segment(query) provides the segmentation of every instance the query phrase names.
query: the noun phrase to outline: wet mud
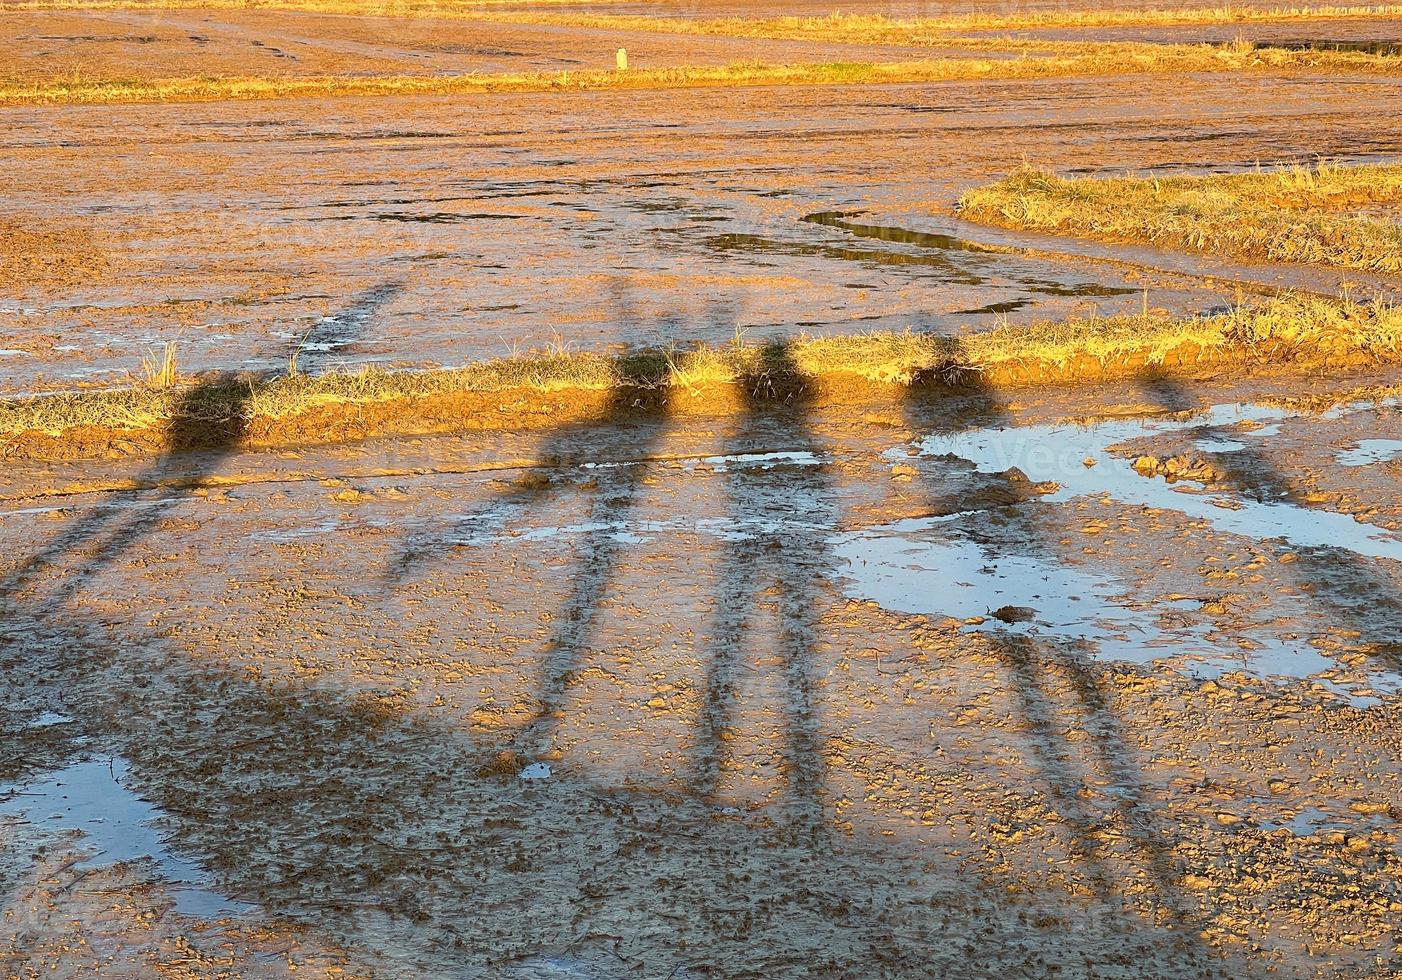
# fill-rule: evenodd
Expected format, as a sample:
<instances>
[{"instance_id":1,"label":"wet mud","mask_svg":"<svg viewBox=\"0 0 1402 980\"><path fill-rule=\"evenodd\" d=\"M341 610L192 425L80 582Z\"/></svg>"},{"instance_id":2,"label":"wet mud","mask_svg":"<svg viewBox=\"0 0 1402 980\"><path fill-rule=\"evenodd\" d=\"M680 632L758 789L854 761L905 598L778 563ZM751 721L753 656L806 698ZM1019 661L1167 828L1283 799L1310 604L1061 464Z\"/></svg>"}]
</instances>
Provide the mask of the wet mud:
<instances>
[{"instance_id":1,"label":"wet mud","mask_svg":"<svg viewBox=\"0 0 1402 980\"><path fill-rule=\"evenodd\" d=\"M1361 974L1394 966L1396 845L1402 502L1385 448L1399 411L1378 379L1334 405L1282 400L1291 387L1191 387L1153 374L1091 393L1007 397L976 390L853 414L754 387L719 424L607 405L596 421L548 431L386 441L283 454L181 453L138 470L120 462L19 465L0 513L5 570L4 695L11 730L0 809L11 910L28 909L5 954L18 970L71 945L99 895L140 895L103 919L108 935L148 922L156 937L207 929L245 975L343 968L353 975L710 975L747 963L764 975L1107 973L1209 976ZM159 941L103 948L109 964L180 963ZM81 817L96 798L123 817L93 830ZM76 777L94 786L45 806Z\"/></svg>"},{"instance_id":2,"label":"wet mud","mask_svg":"<svg viewBox=\"0 0 1402 980\"><path fill-rule=\"evenodd\" d=\"M951 334L1028 320L1158 309L1185 314L1220 308L1240 295L1292 287L1334 292L1341 281L1316 270L1248 268L1218 261L1023 236L969 226L950 215L959 192L1029 162L1068 172L1191 172L1334 159L1389 159L1396 146L1391 84L1374 79L1261 78L1246 90L1229 77L1049 80L1039 82L715 90L701 105L686 91L446 98L322 100L170 107L25 108L3 110L6 218L16 227L68 236L79 227L94 251L58 276L16 279L0 301L4 385L10 392L111 384L127 378L151 349L174 339L186 369L283 371L291 337L303 337L352 298L395 282L399 286L329 364L450 365L555 342L590 348L727 340L706 323L704 298L721 297L736 313L732 324L750 337L910 328ZM1367 281L1362 288L1387 291L1396 284Z\"/></svg>"},{"instance_id":3,"label":"wet mud","mask_svg":"<svg viewBox=\"0 0 1402 980\"><path fill-rule=\"evenodd\" d=\"M172 339L185 369L256 373L459 363L552 342L589 349L735 338L767 341L759 367L706 413L646 376L516 426L257 451L236 410L220 425L177 423L148 458L8 460L0 491L0 969L6 976L337 977L1377 977L1402 975L1397 942L1402 684L1402 455L1395 369L1212 379L1136 366L1079 388L918 385L896 398L838 402L795 384L785 336L887 328L948 333L1071 314L1215 310L1254 290L1337 288L1315 270L1251 267L978 229L951 214L960 191L1029 162L1069 173L1206 171L1315 160L1392 160L1402 119L1388 80L1194 76L940 85L642 92L1 110L0 383L10 392L109 384ZM611 62L617 34L249 12L4 12L17 76L77 65L103 73L525 70ZM823 46L629 36L634 64L831 58ZM1374 23L1242 28L1248 41L1390 42ZM804 0L778 7L721 1L659 8L680 16L830 12Z\"/></svg>"}]
</instances>

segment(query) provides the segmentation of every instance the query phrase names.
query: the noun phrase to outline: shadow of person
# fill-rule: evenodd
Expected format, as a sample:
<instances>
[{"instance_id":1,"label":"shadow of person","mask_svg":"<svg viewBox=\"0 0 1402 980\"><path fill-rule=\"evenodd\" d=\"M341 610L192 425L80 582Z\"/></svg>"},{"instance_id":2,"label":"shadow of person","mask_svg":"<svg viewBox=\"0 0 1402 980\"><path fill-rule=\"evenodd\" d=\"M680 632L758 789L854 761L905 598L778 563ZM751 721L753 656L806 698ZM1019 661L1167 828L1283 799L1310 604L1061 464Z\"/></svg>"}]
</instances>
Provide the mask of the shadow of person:
<instances>
[{"instance_id":1,"label":"shadow of person","mask_svg":"<svg viewBox=\"0 0 1402 980\"><path fill-rule=\"evenodd\" d=\"M824 832L825 763L820 749L821 723L813 689L814 662L823 639L822 616L833 561L828 540L837 530L838 504L821 445L809 426L813 399L786 341L764 345L755 364L738 379L738 416L721 452L723 470L714 476L725 482L727 499L725 542L718 557L715 603L707 633L703 698L690 779L694 791L708 801L718 800L734 745L736 714L745 704L755 679L741 674L744 658L773 652L761 662L773 665L781 679L779 696L786 722L781 772L787 783L794 819L816 836ZM783 453L754 455L756 445L783 446Z\"/></svg>"},{"instance_id":2,"label":"shadow of person","mask_svg":"<svg viewBox=\"0 0 1402 980\"><path fill-rule=\"evenodd\" d=\"M1062 823L1070 833L1069 854L1104 909L1114 915L1123 883L1118 862L1127 860L1145 873L1162 908L1185 929L1179 936L1191 935L1201 917L1196 902L1187 892L1175 854L1174 830L1156 815L1159 805L1144 780L1129 739L1095 659L1093 641L1052 640L1000 626L982 631L973 643L984 643L1005 668L1010 693ZM968 474L966 461L955 459L939 464L941 485L953 480L953 488L927 494L925 505L931 515L964 514L951 531L977 543L978 514L985 513L999 526L999 541L1017 540L1019 553L1040 555L1053 564L1061 562L1059 534L1042 526L1035 497L1018 493L1021 474L1008 471L993 478L1010 481L1005 493L988 493L987 474ZM950 390L934 378L912 385L906 404L906 424L918 436L1002 429L1016 424L1005 398L975 373ZM1114 789L1109 805L1122 826L1131 854L1118 853L1104 834L1108 816L1088 802L1099 794L1092 783L1097 771ZM1206 949L1193 942L1184 949L1194 976L1214 975ZM1007 443L1016 447L1005 463L1017 468L1017 453L1052 449L1012 439ZM930 596L930 608L938 609L938 597Z\"/></svg>"},{"instance_id":3,"label":"shadow of person","mask_svg":"<svg viewBox=\"0 0 1402 980\"><path fill-rule=\"evenodd\" d=\"M51 574L61 580L43 594L44 607L54 610L63 605L88 579L122 556L158 523L171 505L208 485L209 479L238 447L246 430L245 404L249 396L248 384L230 376L213 376L196 380L177 395L167 430L168 453L145 469L136 479L137 486L153 486L157 489L140 495L125 495L100 502L77 518L34 554L26 556L0 579L0 602L10 602Z\"/></svg>"},{"instance_id":4,"label":"shadow of person","mask_svg":"<svg viewBox=\"0 0 1402 980\"><path fill-rule=\"evenodd\" d=\"M291 356L292 363L299 372L317 373L328 364L334 364L336 353L364 341L385 308L404 292L405 284L400 281L387 281L363 290L354 296L340 309L319 319L298 341Z\"/></svg>"},{"instance_id":5,"label":"shadow of person","mask_svg":"<svg viewBox=\"0 0 1402 980\"><path fill-rule=\"evenodd\" d=\"M1341 546L1329 548L1295 548L1296 561L1281 566L1312 605L1340 630L1360 632L1366 639L1370 658L1387 671L1402 672L1402 600L1397 581L1373 560ZM1306 520L1314 505L1303 490L1272 462L1259 442L1235 439L1236 448L1229 452L1213 453L1214 482L1235 493L1264 502L1284 502L1299 508L1299 520ZM1147 369L1136 378L1136 387L1158 407L1176 414L1199 412L1205 406L1186 386L1161 369ZM1230 439L1231 432L1209 428L1205 434L1218 439Z\"/></svg>"},{"instance_id":6,"label":"shadow of person","mask_svg":"<svg viewBox=\"0 0 1402 980\"><path fill-rule=\"evenodd\" d=\"M208 856L230 891L380 958L383 972L399 975L501 974L509 964L530 970L534 956L602 949L631 976L678 976L695 969L724 973L854 975L862 966L898 976L977 974L965 957L1017 967L1027 930L1002 893L941 892L945 912L971 920L956 946L926 932L937 898L923 887L900 892L892 875L911 867L907 848L873 836L813 859L814 847L778 846L763 820L719 819L710 806L734 742L724 738L745 695L733 679L747 649L774 650L787 716L784 766L800 825L820 821L824 776L811 671L822 642L823 579L832 564L826 543L836 523L834 481L822 461L807 393L779 383L795 374L788 348L772 344L742 390L744 408L726 445L732 456L779 445L799 456L731 462L724 472L734 536L725 543L704 715L698 722L698 782L704 798L631 790L583 767L578 776L532 784L482 773L469 762L494 746L426 712L405 711L323 682L257 683L237 665L244 650L208 653L192 607L189 637L158 636L130 617L119 625L120 644L96 648L85 632L102 626L78 612L52 617L49 599L83 584L58 577L54 593L36 595L10 623L16 662L41 653L52 660L53 673L20 682L53 685L78 698L104 745L129 755L141 794L165 808L182 844ZM594 612L619 560L618 541L585 537L580 553L600 557L577 568L569 590L579 617L566 617L538 683L551 723L564 706L569 666L591 650ZM46 555L41 572L90 574L120 556L150 525L130 527L119 510ZM615 480L589 492L601 525L618 526L639 504L642 463L624 463ZM229 434L181 463L190 489L207 483L238 441L236 421ZM759 608L772 598L775 634L758 639ZM280 553L264 571L287 574L308 558ZM288 636L247 637L251 652L270 652ZM23 635L36 618L55 621L52 638ZM1058 953L1059 964L1082 965L1069 941ZM891 937L884 947L872 940L878 918ZM189 439L208 439L192 422Z\"/></svg>"}]
</instances>

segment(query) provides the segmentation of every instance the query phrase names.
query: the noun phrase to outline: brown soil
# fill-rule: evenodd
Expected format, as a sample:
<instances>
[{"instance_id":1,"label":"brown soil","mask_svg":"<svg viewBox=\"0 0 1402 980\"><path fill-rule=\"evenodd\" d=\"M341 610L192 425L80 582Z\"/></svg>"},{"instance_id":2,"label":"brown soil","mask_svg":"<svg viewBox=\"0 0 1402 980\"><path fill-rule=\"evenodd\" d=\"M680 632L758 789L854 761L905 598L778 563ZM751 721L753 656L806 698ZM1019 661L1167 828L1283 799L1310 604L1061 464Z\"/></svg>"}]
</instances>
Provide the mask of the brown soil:
<instances>
[{"instance_id":1,"label":"brown soil","mask_svg":"<svg viewBox=\"0 0 1402 980\"><path fill-rule=\"evenodd\" d=\"M111 267L107 252L94 242L91 233L75 228L56 229L30 226L26 222L0 217L0 287L14 292L34 288L53 288L88 282L106 275Z\"/></svg>"},{"instance_id":2,"label":"brown soil","mask_svg":"<svg viewBox=\"0 0 1402 980\"><path fill-rule=\"evenodd\" d=\"M1399 409L1386 403L1315 415L1365 382L1396 391L1396 368L1361 376L1323 350L1286 364L1218 362L1182 350L1166 370L1125 362L1010 365L974 386L874 390L863 384L747 391L533 394L323 411L265 428L25 436L8 446L0 536L0 806L77 760L128 760L128 793L159 809L154 832L248 911L208 917L177 911L176 885L151 858L106 861L80 829L0 816L0 974L7 976L670 978L1398 977L1402 562L1348 550L1350 534L1383 549L1402 522L1397 460L1348 468L1338 454L1399 432ZM972 251L907 232L973 235L947 214L961 190L1029 162L1062 172L1191 171L1394 153L1402 135L1398 86L1372 79L1194 78L627 93L0 110L0 195L39 271L3 281L0 382L11 393L111 383L160 342L178 340L182 371L284 370L293 350L310 373L355 363L454 364L552 340L599 349L908 326L957 333L1012 318L1218 307L1244 290L1300 286L1305 273L1082 256ZM451 70L608 64L619 45L638 63L831 56L826 48L239 12L0 14L7 70L19 75ZM1061 445L1094 420L1173 419L1175 425L1087 459ZM1064 574L1106 592L1106 609L1050 631L1046 584ZM955 615L945 604L965 576L1013 579L1028 562L1031 594ZM1295 406L1271 426L1191 427L1195 409L1244 402ZM660 10L700 15L830 12L831 3L722 0ZM1010 447L989 465L924 443L974 435ZM1295 523L1232 531L1229 519L1272 505ZM1287 539L1329 519L1349 534L1309 548ZM821 211L853 211L864 232L800 220ZM944 568L948 540L972 548L972 565ZM1167 632L1189 638L1182 656L1151 645ZM1072 477L1102 481L1075 497L1055 491ZM920 13L906 2L843 8Z\"/></svg>"},{"instance_id":3,"label":"brown soil","mask_svg":"<svg viewBox=\"0 0 1402 980\"><path fill-rule=\"evenodd\" d=\"M0 821L0 879L10 896L0 962L24 977L57 960L63 970L248 976L561 975L953 976L1385 976L1396 972L1398 695L1356 705L1337 692L1391 661L1397 621L1356 597L1402 586L1396 567L1245 538L1175 513L1093 496L1055 504L1016 472L978 472L962 459L902 453L924 434L1184 410L1254 394L1152 380L1076 392L1021 391L1016 405L988 392L825 413L801 399L779 412L751 408L721 423L637 417L605 425L383 442L288 454L184 454L157 463L11 468L13 496L0 520L6 724L30 735L4 741L0 775L16 780L83 750L130 758L134 790L164 809L163 830L257 912L209 924L171 911L168 885L144 862L94 871L74 866L81 842ZM1127 593L1177 623L1262 641L1303 634L1338 667L1323 681L1231 671L1206 681L1180 665L1104 662L1074 643L971 631L956 619L889 609L852 591L835 540L935 513L995 546L1122 579ZM1307 488L1354 483L1359 517L1402 517L1395 480L1333 466L1334 447L1395 430L1395 409L1291 420L1218 493L1246 501L1276 478ZM724 455L802 449L820 453L822 465L724 466ZM1092 473L1179 451L1169 436L1101 458ZM159 489L99 493L62 484L107 473ZM75 720L46 729L25 728L42 707ZM532 782L521 773L544 761L552 777Z\"/></svg>"},{"instance_id":4,"label":"brown soil","mask_svg":"<svg viewBox=\"0 0 1402 980\"><path fill-rule=\"evenodd\" d=\"M281 369L304 336L326 344L302 357L306 371L360 363L452 364L552 341L596 348L678 342L908 327L955 333L1009 320L1136 311L1143 305L1189 313L1231 302L1239 290L1314 283L1299 272L1223 269L1204 258L1162 273L1089 256L975 253L885 241L799 220L823 210L862 210L858 223L978 239L984 232L942 217L962 190L1031 161L1065 171L1233 166L1377 151L1401 138L1392 86L1362 79L1355 83L1195 78L1066 80L1045 83L712 92L702 103L682 92L596 93L545 100L505 95L475 102L468 116L457 100L432 98L142 109L136 107L7 111L0 191L33 228L82 226L96 238L121 236L121 269L56 286L24 288L0 313L10 346L33 356L6 360L4 384L13 391L104 383L134 372L151 345L177 339L183 370Z\"/></svg>"}]
</instances>

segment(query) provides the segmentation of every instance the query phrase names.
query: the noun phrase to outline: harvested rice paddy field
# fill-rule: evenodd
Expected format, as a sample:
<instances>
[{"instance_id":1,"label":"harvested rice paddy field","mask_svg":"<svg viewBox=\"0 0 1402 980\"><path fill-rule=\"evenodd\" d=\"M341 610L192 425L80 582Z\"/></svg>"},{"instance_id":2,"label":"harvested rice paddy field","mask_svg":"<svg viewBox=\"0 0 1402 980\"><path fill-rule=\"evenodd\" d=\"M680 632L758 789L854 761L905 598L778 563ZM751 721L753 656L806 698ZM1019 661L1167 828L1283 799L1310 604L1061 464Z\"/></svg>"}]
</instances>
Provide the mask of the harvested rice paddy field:
<instances>
[{"instance_id":1,"label":"harvested rice paddy field","mask_svg":"<svg viewBox=\"0 0 1402 980\"><path fill-rule=\"evenodd\" d=\"M0 977L983 978L1402 977L1402 258L1402 7L1208 8L1198 4L829 4L806 0L657 3L39 0L0 7Z\"/></svg>"}]
</instances>

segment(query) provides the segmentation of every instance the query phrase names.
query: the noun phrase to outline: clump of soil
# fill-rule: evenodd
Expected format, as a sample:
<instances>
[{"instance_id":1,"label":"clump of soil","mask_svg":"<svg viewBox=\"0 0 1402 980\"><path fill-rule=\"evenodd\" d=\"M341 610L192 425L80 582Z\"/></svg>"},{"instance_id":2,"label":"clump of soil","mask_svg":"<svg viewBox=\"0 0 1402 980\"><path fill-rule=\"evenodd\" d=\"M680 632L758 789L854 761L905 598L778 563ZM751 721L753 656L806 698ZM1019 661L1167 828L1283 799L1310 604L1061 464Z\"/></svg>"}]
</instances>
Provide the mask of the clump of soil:
<instances>
[{"instance_id":1,"label":"clump of soil","mask_svg":"<svg viewBox=\"0 0 1402 980\"><path fill-rule=\"evenodd\" d=\"M1162 476L1170 482L1184 480L1206 484L1220 483L1225 477L1223 471L1208 460L1200 456L1184 454L1180 454L1164 458L1150 455L1142 455L1136 458L1133 464L1135 470L1145 476L1157 475Z\"/></svg>"},{"instance_id":2,"label":"clump of soil","mask_svg":"<svg viewBox=\"0 0 1402 980\"><path fill-rule=\"evenodd\" d=\"M1012 605L1006 605L989 613L992 617L1008 624L1013 624L1029 622L1035 618L1035 610L1029 607Z\"/></svg>"}]
</instances>

